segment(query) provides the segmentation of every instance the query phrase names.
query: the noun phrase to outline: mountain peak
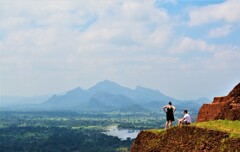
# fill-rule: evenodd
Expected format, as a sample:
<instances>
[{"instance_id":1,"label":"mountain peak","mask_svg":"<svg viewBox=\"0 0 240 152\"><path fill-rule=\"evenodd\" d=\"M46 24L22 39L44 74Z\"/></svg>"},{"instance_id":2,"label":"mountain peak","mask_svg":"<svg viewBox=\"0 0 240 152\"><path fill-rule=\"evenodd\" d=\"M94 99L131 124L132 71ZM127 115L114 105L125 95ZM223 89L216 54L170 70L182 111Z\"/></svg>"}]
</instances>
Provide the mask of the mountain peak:
<instances>
[{"instance_id":1,"label":"mountain peak","mask_svg":"<svg viewBox=\"0 0 240 152\"><path fill-rule=\"evenodd\" d=\"M99 82L95 85L115 85L120 86L118 84L112 81L108 80L104 80Z\"/></svg>"},{"instance_id":2,"label":"mountain peak","mask_svg":"<svg viewBox=\"0 0 240 152\"><path fill-rule=\"evenodd\" d=\"M171 100L172 101L174 101L174 104L180 103L181 101L165 95L159 91L148 88L142 87L143 86L138 86L134 89L129 89L131 88L124 87L112 81L108 80L104 80L104 81L99 82L90 88L86 90L83 90L79 87L71 90L66 93L67 94L62 95L58 95L53 97L45 102L52 106L54 104L57 106L61 107L66 105L74 107L74 108L79 105L86 104L92 99L95 99L105 105L108 105L109 108L123 107L124 104L126 106L132 103L147 105L151 103L148 103L152 101L156 101L158 102L154 104L154 103L149 106L151 108L157 106L151 106L154 105L159 105L159 101L161 103L166 103Z\"/></svg>"},{"instance_id":3,"label":"mountain peak","mask_svg":"<svg viewBox=\"0 0 240 152\"><path fill-rule=\"evenodd\" d=\"M83 91L80 87L76 87L78 88L75 88L67 92L66 94L77 94Z\"/></svg>"},{"instance_id":4,"label":"mountain peak","mask_svg":"<svg viewBox=\"0 0 240 152\"><path fill-rule=\"evenodd\" d=\"M109 91L117 89L117 90L123 87L118 84L112 81L108 80L104 80L104 81L99 82L94 86L89 89L90 90L98 90L105 91Z\"/></svg>"}]
</instances>

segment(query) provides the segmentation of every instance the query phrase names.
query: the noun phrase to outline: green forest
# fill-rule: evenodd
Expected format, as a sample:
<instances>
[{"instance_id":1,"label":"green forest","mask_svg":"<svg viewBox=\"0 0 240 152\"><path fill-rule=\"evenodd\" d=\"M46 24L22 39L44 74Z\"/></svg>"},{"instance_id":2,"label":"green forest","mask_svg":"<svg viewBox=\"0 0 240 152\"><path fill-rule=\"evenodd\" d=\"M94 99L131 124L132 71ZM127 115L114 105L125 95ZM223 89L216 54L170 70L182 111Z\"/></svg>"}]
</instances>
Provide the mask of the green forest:
<instances>
[{"instance_id":1,"label":"green forest","mask_svg":"<svg viewBox=\"0 0 240 152\"><path fill-rule=\"evenodd\" d=\"M130 113L111 112L91 113L82 113L67 111L53 111L51 112L43 111L25 112L13 111L1 111L0 134L0 152L27 151L31 152L36 151L63 151L86 152L102 152L129 151L132 143L134 139L128 138L126 140L122 140L117 137L109 136L103 133L106 129L107 126L116 125L120 128L131 129L137 129L139 130L157 128L164 128L165 120L165 115L161 112Z\"/></svg>"}]
</instances>

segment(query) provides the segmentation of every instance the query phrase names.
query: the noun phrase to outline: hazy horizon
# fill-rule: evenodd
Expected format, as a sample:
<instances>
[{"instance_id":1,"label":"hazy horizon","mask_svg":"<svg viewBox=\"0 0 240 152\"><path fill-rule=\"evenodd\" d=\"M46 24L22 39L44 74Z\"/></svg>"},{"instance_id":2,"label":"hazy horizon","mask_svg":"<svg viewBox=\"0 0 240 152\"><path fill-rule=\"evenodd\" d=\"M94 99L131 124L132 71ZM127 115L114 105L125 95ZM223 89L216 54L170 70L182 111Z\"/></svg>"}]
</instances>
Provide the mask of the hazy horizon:
<instances>
[{"instance_id":1,"label":"hazy horizon","mask_svg":"<svg viewBox=\"0 0 240 152\"><path fill-rule=\"evenodd\" d=\"M138 85L160 91L165 94L178 99L197 99L203 97L211 98L215 96L224 96L236 85L240 82L240 0L189 1L169 0L137 0L123 1L119 0L113 1L69 1L65 0L57 1L44 0L40 1L18 1L0 0L0 96L6 95L17 96L30 96L61 93L77 87L87 89L99 82L105 80L111 80L122 86L134 89Z\"/></svg>"}]
</instances>

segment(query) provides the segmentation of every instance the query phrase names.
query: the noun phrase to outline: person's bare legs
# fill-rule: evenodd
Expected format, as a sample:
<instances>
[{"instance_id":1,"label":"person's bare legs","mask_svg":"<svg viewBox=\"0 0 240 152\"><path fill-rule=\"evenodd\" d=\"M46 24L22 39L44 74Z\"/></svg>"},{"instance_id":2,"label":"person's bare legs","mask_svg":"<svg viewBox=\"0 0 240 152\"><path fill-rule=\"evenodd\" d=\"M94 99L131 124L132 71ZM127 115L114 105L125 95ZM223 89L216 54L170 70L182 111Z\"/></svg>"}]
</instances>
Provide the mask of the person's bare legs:
<instances>
[{"instance_id":1,"label":"person's bare legs","mask_svg":"<svg viewBox=\"0 0 240 152\"><path fill-rule=\"evenodd\" d=\"M165 129L169 128L168 127L169 121L166 121Z\"/></svg>"},{"instance_id":2,"label":"person's bare legs","mask_svg":"<svg viewBox=\"0 0 240 152\"><path fill-rule=\"evenodd\" d=\"M181 126L182 124L182 119L178 119L178 126Z\"/></svg>"},{"instance_id":3,"label":"person's bare legs","mask_svg":"<svg viewBox=\"0 0 240 152\"><path fill-rule=\"evenodd\" d=\"M172 126L172 120L168 121L170 122L169 125L171 128Z\"/></svg>"}]
</instances>

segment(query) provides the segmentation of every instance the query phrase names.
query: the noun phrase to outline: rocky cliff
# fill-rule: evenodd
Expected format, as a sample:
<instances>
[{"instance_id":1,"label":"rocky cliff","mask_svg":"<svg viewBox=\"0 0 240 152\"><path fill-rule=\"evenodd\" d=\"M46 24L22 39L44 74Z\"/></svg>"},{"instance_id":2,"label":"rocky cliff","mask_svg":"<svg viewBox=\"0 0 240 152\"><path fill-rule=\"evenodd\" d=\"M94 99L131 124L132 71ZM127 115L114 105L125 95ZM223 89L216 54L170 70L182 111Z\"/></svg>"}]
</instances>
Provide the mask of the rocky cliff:
<instances>
[{"instance_id":1,"label":"rocky cliff","mask_svg":"<svg viewBox=\"0 0 240 152\"><path fill-rule=\"evenodd\" d=\"M160 132L154 131L141 131L136 139L132 145L131 152L157 152L177 151L175 152L182 151L240 151L240 138L229 138L229 134L220 131L210 130L193 126L185 126L181 127L174 127L165 131Z\"/></svg>"},{"instance_id":2,"label":"rocky cliff","mask_svg":"<svg viewBox=\"0 0 240 152\"><path fill-rule=\"evenodd\" d=\"M240 82L238 85L234 87L234 88L227 96L219 97L215 97L212 103L208 104L202 104L204 105L200 108L197 120L197 122L201 122L205 121L221 119L236 120L240 120Z\"/></svg>"}]
</instances>

